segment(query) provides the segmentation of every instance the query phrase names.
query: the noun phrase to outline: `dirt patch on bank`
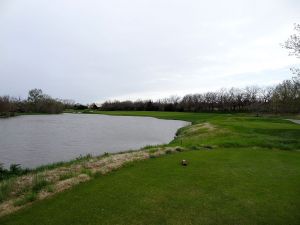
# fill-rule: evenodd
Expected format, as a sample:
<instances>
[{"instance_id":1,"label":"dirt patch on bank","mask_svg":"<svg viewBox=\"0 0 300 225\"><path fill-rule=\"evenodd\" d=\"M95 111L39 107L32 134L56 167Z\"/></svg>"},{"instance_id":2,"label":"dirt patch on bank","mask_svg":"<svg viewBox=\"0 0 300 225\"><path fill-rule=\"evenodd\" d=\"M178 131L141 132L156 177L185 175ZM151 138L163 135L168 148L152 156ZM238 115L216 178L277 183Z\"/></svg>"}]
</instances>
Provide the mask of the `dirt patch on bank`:
<instances>
[{"instance_id":1,"label":"dirt patch on bank","mask_svg":"<svg viewBox=\"0 0 300 225\"><path fill-rule=\"evenodd\" d=\"M216 131L220 131L221 130L214 125L208 122L204 122L206 123L201 123L189 126L183 129L179 135L180 136L186 136L184 137L192 136L205 135L209 135L215 133Z\"/></svg>"},{"instance_id":2,"label":"dirt patch on bank","mask_svg":"<svg viewBox=\"0 0 300 225\"><path fill-rule=\"evenodd\" d=\"M287 120L297 124L300 124L300 120L292 119L287 119Z\"/></svg>"},{"instance_id":3,"label":"dirt patch on bank","mask_svg":"<svg viewBox=\"0 0 300 225\"><path fill-rule=\"evenodd\" d=\"M206 123L202 123L194 125L190 127L189 131L194 132L192 131L197 131L201 129L205 129L209 131L213 131L216 130L216 126L212 125L211 123L205 122Z\"/></svg>"}]
</instances>

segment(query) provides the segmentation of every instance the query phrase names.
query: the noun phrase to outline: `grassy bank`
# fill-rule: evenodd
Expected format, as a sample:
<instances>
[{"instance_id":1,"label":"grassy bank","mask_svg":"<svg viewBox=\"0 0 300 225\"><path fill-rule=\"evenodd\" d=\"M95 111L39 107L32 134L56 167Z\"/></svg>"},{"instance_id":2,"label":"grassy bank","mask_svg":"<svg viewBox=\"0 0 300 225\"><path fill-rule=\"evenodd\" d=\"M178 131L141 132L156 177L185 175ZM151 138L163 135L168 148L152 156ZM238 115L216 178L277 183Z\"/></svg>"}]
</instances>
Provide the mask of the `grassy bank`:
<instances>
[{"instance_id":1,"label":"grassy bank","mask_svg":"<svg viewBox=\"0 0 300 225\"><path fill-rule=\"evenodd\" d=\"M69 189L78 184L109 173L122 167L131 162L143 160L177 152L187 151L187 149L181 147L149 146L138 151L131 151L116 153L105 153L101 156L93 157L89 155L67 162L63 162L54 164L46 165L27 172L28 173L13 176L13 177L0 181L0 217L17 211L29 205L34 202L50 197L68 189Z\"/></svg>"},{"instance_id":2,"label":"grassy bank","mask_svg":"<svg viewBox=\"0 0 300 225\"><path fill-rule=\"evenodd\" d=\"M132 112L115 111L111 112L94 112L100 114L131 116L150 116L163 119L172 119L190 121L195 125L200 123L199 127L196 126L195 132L185 134L186 127L180 131L181 135L172 142L171 145L177 145L179 144L186 147L195 147L205 145L210 145L223 148L235 147L244 148L254 148L259 147L271 149L292 150L300 150L300 126L284 119L292 117L289 115L289 117L269 115L256 117L256 115L246 114L233 114L211 113L192 113L170 112ZM204 123L208 123L212 125L212 127L200 127Z\"/></svg>"},{"instance_id":3,"label":"grassy bank","mask_svg":"<svg viewBox=\"0 0 300 225\"><path fill-rule=\"evenodd\" d=\"M132 162L121 169L103 176L98 176L84 184L80 184L67 191L57 194L50 198L37 202L13 214L0 218L0 224L300 224L300 160L300 126L273 116L265 117L259 117L243 114L168 113L162 112L101 112L106 114L119 115L152 116L165 119L177 119L191 121L193 125L180 130L176 139L167 146L181 146L188 150L159 157L152 157L148 160L139 162ZM190 164L186 167L182 167L179 162L185 158ZM157 152L157 147L148 147L147 152Z\"/></svg>"}]
</instances>

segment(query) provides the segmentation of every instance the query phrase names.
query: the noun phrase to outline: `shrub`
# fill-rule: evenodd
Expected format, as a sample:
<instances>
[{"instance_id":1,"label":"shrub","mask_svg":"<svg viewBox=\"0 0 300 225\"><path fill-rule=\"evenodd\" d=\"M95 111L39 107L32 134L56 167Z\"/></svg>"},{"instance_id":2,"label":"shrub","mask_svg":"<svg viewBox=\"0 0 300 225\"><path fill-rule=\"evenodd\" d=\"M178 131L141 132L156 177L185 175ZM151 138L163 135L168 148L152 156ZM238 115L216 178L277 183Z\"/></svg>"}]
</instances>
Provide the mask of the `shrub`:
<instances>
[{"instance_id":1,"label":"shrub","mask_svg":"<svg viewBox=\"0 0 300 225\"><path fill-rule=\"evenodd\" d=\"M93 175L94 178L98 178L104 175L101 174L101 172L95 172Z\"/></svg>"},{"instance_id":2,"label":"shrub","mask_svg":"<svg viewBox=\"0 0 300 225\"><path fill-rule=\"evenodd\" d=\"M6 181L2 181L0 184L0 202L2 202L6 200L9 196L11 192L12 184L13 186L13 181L11 180L4 180Z\"/></svg>"},{"instance_id":3,"label":"shrub","mask_svg":"<svg viewBox=\"0 0 300 225\"><path fill-rule=\"evenodd\" d=\"M53 185L48 185L46 188L47 192L49 192L53 193L55 189Z\"/></svg>"},{"instance_id":4,"label":"shrub","mask_svg":"<svg viewBox=\"0 0 300 225\"><path fill-rule=\"evenodd\" d=\"M192 150L198 150L201 149L197 146L194 146L194 145L189 148Z\"/></svg>"},{"instance_id":5,"label":"shrub","mask_svg":"<svg viewBox=\"0 0 300 225\"><path fill-rule=\"evenodd\" d=\"M9 176L9 171L2 166L4 165L0 163L0 181L3 180Z\"/></svg>"},{"instance_id":6,"label":"shrub","mask_svg":"<svg viewBox=\"0 0 300 225\"><path fill-rule=\"evenodd\" d=\"M34 192L30 192L26 194L22 197L23 198L17 200L14 202L14 206L20 206L25 204L29 202L32 202L37 199L37 194Z\"/></svg>"},{"instance_id":7,"label":"shrub","mask_svg":"<svg viewBox=\"0 0 300 225\"><path fill-rule=\"evenodd\" d=\"M150 153L154 153L158 151L158 149L156 148L151 148L153 149L149 149L148 152Z\"/></svg>"},{"instance_id":8,"label":"shrub","mask_svg":"<svg viewBox=\"0 0 300 225\"><path fill-rule=\"evenodd\" d=\"M168 149L164 152L167 154L171 154L172 152L172 150Z\"/></svg>"},{"instance_id":9,"label":"shrub","mask_svg":"<svg viewBox=\"0 0 300 225\"><path fill-rule=\"evenodd\" d=\"M0 163L0 181L3 180L8 179L15 176L26 174L31 171L29 170L31 169L22 169L20 165L18 164L11 164L9 170L5 168L4 168L3 164Z\"/></svg>"},{"instance_id":10,"label":"shrub","mask_svg":"<svg viewBox=\"0 0 300 225\"><path fill-rule=\"evenodd\" d=\"M85 161L92 158L93 156L91 154L87 154L85 155L81 155L76 158L75 161L80 162L81 161Z\"/></svg>"},{"instance_id":11,"label":"shrub","mask_svg":"<svg viewBox=\"0 0 300 225\"><path fill-rule=\"evenodd\" d=\"M67 172L69 173L61 174L59 177L60 182L61 180L65 180L73 177L76 175L74 172Z\"/></svg>"},{"instance_id":12,"label":"shrub","mask_svg":"<svg viewBox=\"0 0 300 225\"><path fill-rule=\"evenodd\" d=\"M20 165L21 164L11 164L10 167L10 173L16 175L18 175L22 173L23 171Z\"/></svg>"},{"instance_id":13,"label":"shrub","mask_svg":"<svg viewBox=\"0 0 300 225\"><path fill-rule=\"evenodd\" d=\"M85 174L91 177L93 176L93 174L91 170L84 168L82 170L81 168L81 173L84 174Z\"/></svg>"},{"instance_id":14,"label":"shrub","mask_svg":"<svg viewBox=\"0 0 300 225\"><path fill-rule=\"evenodd\" d=\"M176 147L175 150L178 152L182 152L183 150L184 149L180 147Z\"/></svg>"},{"instance_id":15,"label":"shrub","mask_svg":"<svg viewBox=\"0 0 300 225\"><path fill-rule=\"evenodd\" d=\"M49 184L50 182L45 179L46 178L41 175L38 175L38 174L33 178L32 185L32 191L37 193L38 192Z\"/></svg>"}]
</instances>

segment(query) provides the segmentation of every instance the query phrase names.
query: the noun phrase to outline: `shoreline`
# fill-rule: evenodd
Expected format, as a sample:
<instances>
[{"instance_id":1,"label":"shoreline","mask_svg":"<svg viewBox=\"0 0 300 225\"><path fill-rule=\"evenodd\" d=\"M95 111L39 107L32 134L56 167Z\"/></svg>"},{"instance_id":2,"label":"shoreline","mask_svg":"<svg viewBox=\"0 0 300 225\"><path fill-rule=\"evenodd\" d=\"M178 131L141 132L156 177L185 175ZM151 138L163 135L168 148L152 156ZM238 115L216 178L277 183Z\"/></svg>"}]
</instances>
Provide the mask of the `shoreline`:
<instances>
[{"instance_id":1,"label":"shoreline","mask_svg":"<svg viewBox=\"0 0 300 225\"><path fill-rule=\"evenodd\" d=\"M13 213L35 202L52 196L56 194L69 189L79 184L104 175L121 168L127 164L138 161L159 157L163 155L190 150L180 146L169 146L178 136L181 129L192 126L192 122L183 120L180 120L186 123L186 125L180 128L175 132L174 137L168 144L148 145L135 150L129 150L112 153L105 152L103 155L93 156L89 154L72 159L68 161L61 161L43 165L31 169L23 168L24 174L16 175L0 180L0 217ZM11 197L1 199L1 186L7 186L7 189L10 189L10 193L5 193ZM162 118L148 116L149 118L164 119ZM90 114L104 115L105 114L89 113ZM36 186L41 186L36 190ZM170 120L179 121L174 119L168 119ZM34 114L25 114L29 116ZM106 115L110 117L115 115Z\"/></svg>"},{"instance_id":2,"label":"shoreline","mask_svg":"<svg viewBox=\"0 0 300 225\"><path fill-rule=\"evenodd\" d=\"M178 113L142 112L136 113L128 112L116 114L129 114L153 117L163 119L167 118L193 122L193 125L178 130L176 138L168 144L163 146L148 146L136 151L107 154L96 157L81 157L82 161L67 164L53 165L40 171L17 178L9 188L20 188L12 190L9 197L0 206L0 212L5 211L5 216L0 216L0 221L16 221L16 225L24 221L28 224L35 218L40 216L41 210L45 212L44 216L40 221L49 221L50 216L59 214L62 218L54 222L63 224L74 218L73 214L80 215L83 207L87 207L85 221L96 213L100 216L102 207L108 210L106 221L116 218L121 222L131 211L132 207L137 209L141 207L152 208L156 206L155 202L143 201L142 205L137 200L141 198L150 199L164 199L168 203L188 206L182 217L192 209L191 217L198 213L195 202L190 199L200 198L203 206L211 205L210 197L216 197L211 207L223 209L223 191L229 194L235 206L242 198L242 204L248 205L249 201L270 202L274 200L274 196L278 196L273 203L267 205L263 204L260 208L268 210L266 215L271 215L277 209L284 210L286 204L292 203L290 199L295 197L298 185L294 182L299 170L299 126L280 117L257 117L253 115L226 115L198 113ZM114 215L110 213L119 202L124 203L125 216ZM251 192L267 185L268 192L261 196L250 196L244 193ZM288 186L278 182L279 177L284 177L290 186L283 194L282 191ZM233 211L236 218L248 218L246 213L236 212L233 205ZM71 210L71 214L66 216L69 205L73 203L74 196L79 196ZM165 198L167 193L171 196L180 196L172 201ZM297 210L292 208L287 216L287 221ZM182 167L180 162L184 159L188 161L188 167ZM90 203L94 203L95 211L89 211ZM169 208L165 208L170 215L174 215L174 211ZM237 191L232 187L232 183L244 192ZM251 214L262 211L250 208ZM141 188L138 196L135 191L137 187ZM128 221L134 221L136 217L132 215ZM161 216L160 210L154 215ZM212 218L210 214L205 214L208 218ZM116 198L109 198L112 193ZM273 221L271 217L265 221ZM208 194L203 196L203 190ZM146 223L147 212L144 219ZM279 185L269 185L275 183Z\"/></svg>"},{"instance_id":3,"label":"shoreline","mask_svg":"<svg viewBox=\"0 0 300 225\"><path fill-rule=\"evenodd\" d=\"M43 165L31 170L27 174L10 178L0 182L0 187L6 184L9 191L6 198L0 200L0 217L4 216L23 208L37 201L47 198L71 188L79 184L104 175L121 168L127 164L138 161L159 157L165 155L183 151L202 150L210 151L214 149L218 149L223 147L227 148L231 146L214 145L204 143L190 146L183 142L185 138L194 137L208 137L220 134L225 135L231 133L227 129L206 121L205 119L195 120L191 118L179 118L174 120L180 120L189 123L188 125L178 129L174 138L168 144L153 146L146 146L137 150L122 151L117 153L105 153L99 156L94 156L88 155L79 157L69 161L53 163L54 164ZM166 119L163 114L158 113L153 115L149 114L145 116L162 119ZM115 116L143 116L148 112L143 112L138 115L125 115L118 111ZM253 147L255 150L257 147L264 148L264 146ZM92 113L95 114L102 114L100 113ZM251 118L255 118L253 115Z\"/></svg>"},{"instance_id":4,"label":"shoreline","mask_svg":"<svg viewBox=\"0 0 300 225\"><path fill-rule=\"evenodd\" d=\"M0 185L8 185L10 189L10 197L3 200L0 204L0 217L4 216L17 211L37 201L47 198L71 188L79 184L104 175L119 169L128 164L134 162L159 157L164 155L189 150L179 146L174 147L158 146L152 146L150 147L141 149L134 151L130 151L116 153L106 154L94 157L90 156L83 157L82 159L73 160L69 162L46 165L31 171L27 174L7 179L0 182Z\"/></svg>"},{"instance_id":5,"label":"shoreline","mask_svg":"<svg viewBox=\"0 0 300 225\"><path fill-rule=\"evenodd\" d=\"M140 145L134 146L120 147L116 149L111 150L109 147L107 151L103 145L101 149L98 148L96 152L87 151L83 151L73 155L73 157L68 158L61 160L58 157L58 160L50 160L48 161L30 165L25 165L20 162L17 163L12 161L0 162L0 166L2 162L3 169L9 170L11 165L18 165L21 173L26 172L26 173L43 169L44 168L49 168L49 167L53 168L57 166L66 165L71 164L86 157L91 157L89 156L98 157L107 152L110 154L117 154L121 152L136 151L144 148L148 146L158 146L167 145L171 143L176 137L177 131L192 124L192 123L188 121L183 120L169 119L160 118L149 116L144 116L142 117L158 120L165 120L177 122L183 122L175 128L166 140L158 140L148 144L147 142L141 143ZM60 114L24 114L16 115L15 118L18 116L33 116L37 115L46 116L50 115L57 116L63 116L64 114L69 115L74 113L65 112ZM95 113L88 113L88 115L93 115L111 117L115 115L107 115ZM142 116L129 116L135 118L139 118ZM1 182L1 175L0 180Z\"/></svg>"}]
</instances>

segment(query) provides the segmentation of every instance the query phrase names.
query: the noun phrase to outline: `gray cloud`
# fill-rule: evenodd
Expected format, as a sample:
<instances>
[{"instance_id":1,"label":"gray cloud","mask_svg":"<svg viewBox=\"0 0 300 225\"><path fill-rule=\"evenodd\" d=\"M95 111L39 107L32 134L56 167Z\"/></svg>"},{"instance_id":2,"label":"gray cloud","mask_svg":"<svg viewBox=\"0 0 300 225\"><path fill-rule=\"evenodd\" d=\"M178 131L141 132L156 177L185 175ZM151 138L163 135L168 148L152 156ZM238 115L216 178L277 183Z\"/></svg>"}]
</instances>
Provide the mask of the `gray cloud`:
<instances>
[{"instance_id":1,"label":"gray cloud","mask_svg":"<svg viewBox=\"0 0 300 225\"><path fill-rule=\"evenodd\" d=\"M298 61L288 56L286 51L278 46L292 33L293 23L300 21L299 11L300 7L299 1L198 1L168 0L170 1L142 0L130 1L62 0L1 0L0 5L0 79L1 85L0 94L26 96L28 89L38 87L55 97L71 98L77 101L88 102L119 98L152 98L163 97L173 94L181 94L211 90L223 87L257 84L271 84L292 76L286 69Z\"/></svg>"}]
</instances>

